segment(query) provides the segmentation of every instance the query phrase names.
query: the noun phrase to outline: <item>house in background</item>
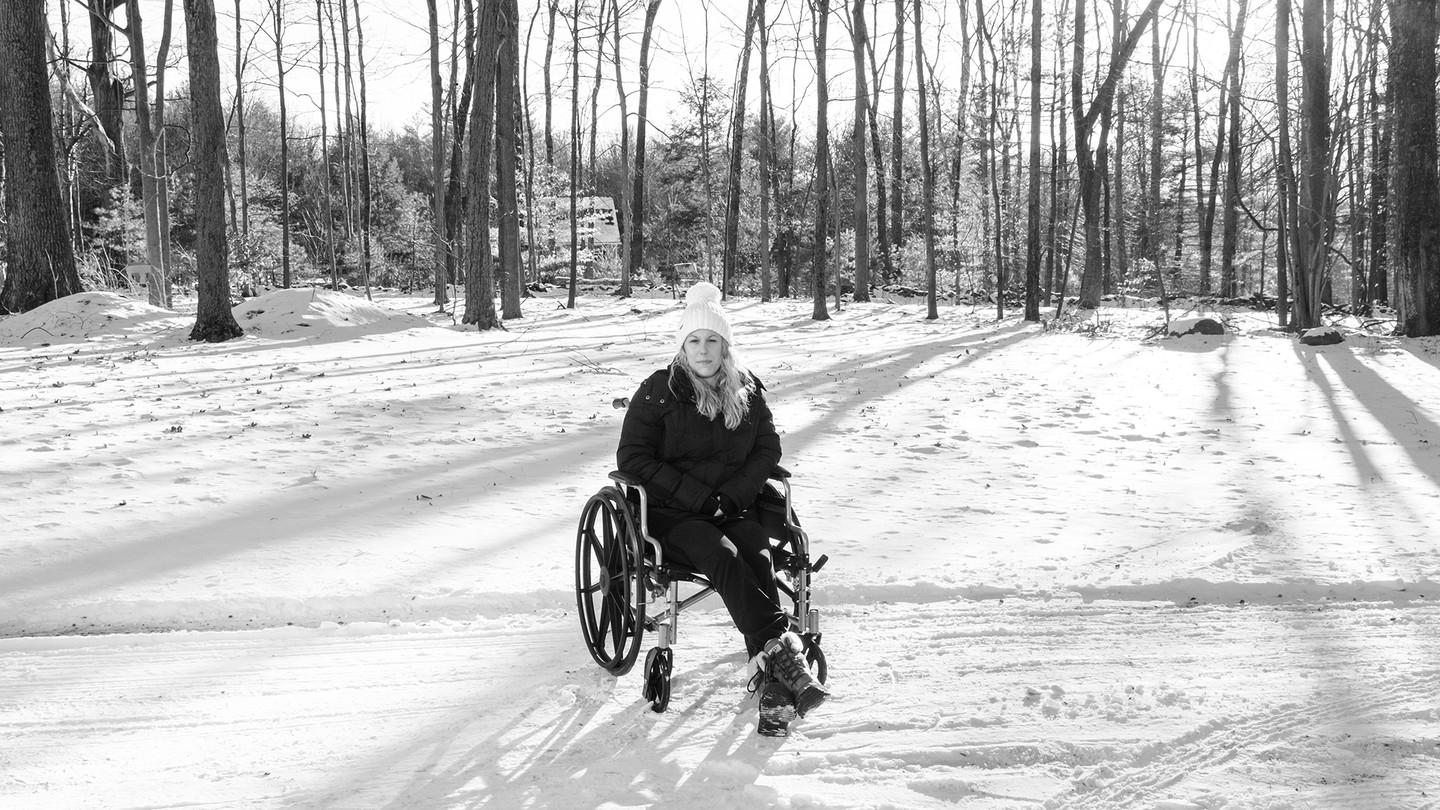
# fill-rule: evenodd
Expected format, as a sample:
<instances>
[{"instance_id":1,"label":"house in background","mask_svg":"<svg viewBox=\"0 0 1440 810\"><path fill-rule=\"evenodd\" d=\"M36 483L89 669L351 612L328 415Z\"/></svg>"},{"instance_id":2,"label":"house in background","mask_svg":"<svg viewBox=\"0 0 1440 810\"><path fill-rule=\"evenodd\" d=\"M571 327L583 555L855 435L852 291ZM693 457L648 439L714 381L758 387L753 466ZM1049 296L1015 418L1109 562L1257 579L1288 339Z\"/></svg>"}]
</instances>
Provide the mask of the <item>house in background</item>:
<instances>
[{"instance_id":1,"label":"house in background","mask_svg":"<svg viewBox=\"0 0 1440 810\"><path fill-rule=\"evenodd\" d=\"M576 211L576 232L577 246L582 253L588 252L590 261L609 257L618 257L621 245L615 202L612 197L579 197L575 199ZM570 197L540 197L535 200L533 235L541 252L568 252L571 238Z\"/></svg>"}]
</instances>

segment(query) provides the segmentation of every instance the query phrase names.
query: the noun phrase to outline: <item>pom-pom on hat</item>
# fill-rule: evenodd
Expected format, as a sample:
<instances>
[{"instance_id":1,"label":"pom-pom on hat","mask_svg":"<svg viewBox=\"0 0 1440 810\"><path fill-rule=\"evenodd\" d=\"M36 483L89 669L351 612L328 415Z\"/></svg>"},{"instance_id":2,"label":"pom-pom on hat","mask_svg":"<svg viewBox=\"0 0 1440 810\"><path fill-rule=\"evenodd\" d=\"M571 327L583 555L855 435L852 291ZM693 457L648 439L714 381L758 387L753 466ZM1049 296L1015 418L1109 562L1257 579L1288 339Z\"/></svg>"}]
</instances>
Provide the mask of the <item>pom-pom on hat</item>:
<instances>
[{"instance_id":1,"label":"pom-pom on hat","mask_svg":"<svg viewBox=\"0 0 1440 810\"><path fill-rule=\"evenodd\" d=\"M682 316L679 329L676 334L677 345L682 345L687 337L696 330L707 329L719 334L728 344L732 343L732 335L730 326L721 304L722 292L712 284L703 281L695 284L686 293L686 308Z\"/></svg>"}]
</instances>

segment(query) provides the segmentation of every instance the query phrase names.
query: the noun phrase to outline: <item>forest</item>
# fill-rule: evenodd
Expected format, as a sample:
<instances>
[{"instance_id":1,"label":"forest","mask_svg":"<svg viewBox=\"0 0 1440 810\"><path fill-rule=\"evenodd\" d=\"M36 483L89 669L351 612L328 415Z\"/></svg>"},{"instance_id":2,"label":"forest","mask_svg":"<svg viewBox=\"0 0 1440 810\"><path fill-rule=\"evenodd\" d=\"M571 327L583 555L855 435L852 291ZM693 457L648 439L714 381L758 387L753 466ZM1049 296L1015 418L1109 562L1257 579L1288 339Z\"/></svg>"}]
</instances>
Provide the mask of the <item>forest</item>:
<instances>
[{"instance_id":1,"label":"forest","mask_svg":"<svg viewBox=\"0 0 1440 810\"><path fill-rule=\"evenodd\" d=\"M931 319L942 303L979 303L1032 320L1118 298L1197 296L1274 310L1279 328L1311 329L1337 310L1409 336L1440 334L1440 181L1437 177L1436 4L1422 0L1059 0L430 0L398 10L367 0L154 0L10 0L0 5L0 128L5 206L0 226L0 313L18 313L87 289L136 290L143 281L153 303L196 296L195 340L224 341L242 334L230 307L261 289L319 284L338 289L428 291L478 329L502 328L531 290L568 287L570 308L585 282L617 293L708 278L734 296L811 298L815 318L878 293L923 296ZM399 59L428 79L375 93ZM387 54L372 43L399 27L415 47ZM372 115L413 103L411 118L384 127ZM596 216L613 218L616 238L601 240Z\"/></svg>"}]
</instances>

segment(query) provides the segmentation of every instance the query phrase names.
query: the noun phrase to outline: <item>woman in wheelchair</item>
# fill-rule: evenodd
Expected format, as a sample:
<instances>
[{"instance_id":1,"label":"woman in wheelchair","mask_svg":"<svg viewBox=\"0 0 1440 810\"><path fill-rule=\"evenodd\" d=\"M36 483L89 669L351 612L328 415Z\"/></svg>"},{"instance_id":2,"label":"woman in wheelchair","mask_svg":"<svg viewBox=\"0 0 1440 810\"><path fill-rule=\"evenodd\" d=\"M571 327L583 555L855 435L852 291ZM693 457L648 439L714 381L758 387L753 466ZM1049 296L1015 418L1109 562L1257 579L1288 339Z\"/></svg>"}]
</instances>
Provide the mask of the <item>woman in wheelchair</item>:
<instances>
[{"instance_id":1,"label":"woman in wheelchair","mask_svg":"<svg viewBox=\"0 0 1440 810\"><path fill-rule=\"evenodd\" d=\"M669 560L703 573L722 599L734 623L744 636L762 713L804 715L822 703L829 693L807 668L801 638L792 631L778 592L768 535L751 508L781 456L780 442L759 380L742 366L733 349L731 329L721 305L721 292L712 285L701 281L687 293L685 309L677 335L678 351L670 365L646 378L630 401L617 450L618 469L642 480L649 495L649 532L660 541Z\"/></svg>"}]
</instances>

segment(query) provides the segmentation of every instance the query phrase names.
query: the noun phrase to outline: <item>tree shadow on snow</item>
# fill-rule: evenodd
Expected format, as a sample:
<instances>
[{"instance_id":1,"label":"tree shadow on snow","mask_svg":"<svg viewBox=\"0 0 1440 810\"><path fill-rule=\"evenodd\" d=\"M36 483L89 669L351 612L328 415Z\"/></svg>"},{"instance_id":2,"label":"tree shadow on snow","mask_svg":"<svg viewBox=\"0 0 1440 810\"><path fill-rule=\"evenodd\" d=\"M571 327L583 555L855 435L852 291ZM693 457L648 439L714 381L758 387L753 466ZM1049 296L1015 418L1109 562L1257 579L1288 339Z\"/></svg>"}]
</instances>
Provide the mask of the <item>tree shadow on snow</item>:
<instances>
[{"instance_id":1,"label":"tree shadow on snow","mask_svg":"<svg viewBox=\"0 0 1440 810\"><path fill-rule=\"evenodd\" d=\"M1295 352L1302 358L1329 365L1334 375L1388 432L1390 438L1409 456L1415 467L1440 489L1440 425L1433 420L1412 400L1359 358L1347 347L1307 347L1296 344ZM1334 420L1344 436L1344 441L1364 473L1381 477L1387 472L1366 457L1364 446L1381 439L1356 435L1335 395L1333 385L1323 375L1311 375L1311 379L1322 391L1330 402Z\"/></svg>"},{"instance_id":2,"label":"tree shadow on snow","mask_svg":"<svg viewBox=\"0 0 1440 810\"><path fill-rule=\"evenodd\" d=\"M542 675L524 689L491 685L490 692L512 694L521 702L501 728L483 732L486 718L474 717L436 726L432 731L382 755L359 772L380 773L402 766L415 772L399 789L377 783L373 789L387 792L374 806L397 810L419 807L501 810L518 807L670 806L698 810L772 804L775 791L755 784L784 740L757 736L751 714L716 713L712 722L698 723L690 707L727 699L733 681L693 683L682 670L675 673L676 694L667 714L656 714L638 693L638 669L619 680L593 666L579 644L551 651ZM347 806L368 789L363 783L332 802L317 802L315 796L296 797L292 807ZM736 665L734 655L698 663L692 672ZM703 750L705 755L692 769L682 763L682 752ZM614 710L629 690L634 700Z\"/></svg>"}]
</instances>

